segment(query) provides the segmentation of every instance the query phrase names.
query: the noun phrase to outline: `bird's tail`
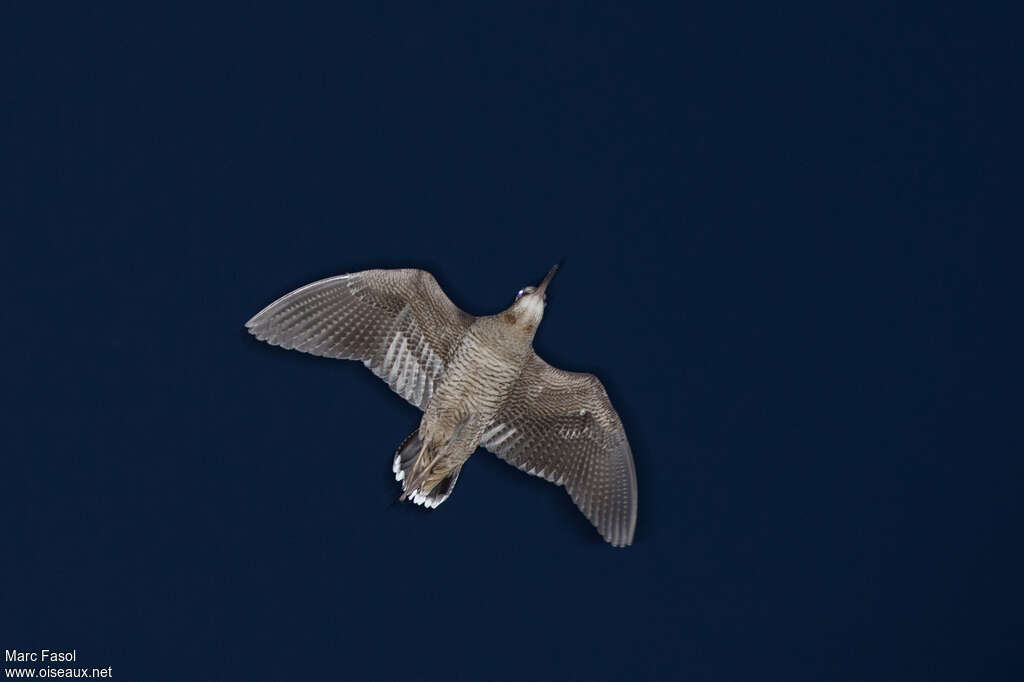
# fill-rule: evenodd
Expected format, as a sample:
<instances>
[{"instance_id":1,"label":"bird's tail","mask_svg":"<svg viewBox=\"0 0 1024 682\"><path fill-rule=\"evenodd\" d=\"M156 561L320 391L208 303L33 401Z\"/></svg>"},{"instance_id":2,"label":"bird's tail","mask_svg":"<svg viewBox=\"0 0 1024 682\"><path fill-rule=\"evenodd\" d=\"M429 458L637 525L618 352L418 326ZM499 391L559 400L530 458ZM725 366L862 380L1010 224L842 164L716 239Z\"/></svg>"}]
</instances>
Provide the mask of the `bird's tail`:
<instances>
[{"instance_id":1,"label":"bird's tail","mask_svg":"<svg viewBox=\"0 0 1024 682\"><path fill-rule=\"evenodd\" d=\"M430 508L435 508L447 499L454 487L461 469L461 465L439 481L430 482L429 473L437 455L433 448L425 446L420 438L418 429L410 434L397 449L393 462L393 468L396 478L402 485L403 493L400 499L410 498L414 503Z\"/></svg>"}]
</instances>

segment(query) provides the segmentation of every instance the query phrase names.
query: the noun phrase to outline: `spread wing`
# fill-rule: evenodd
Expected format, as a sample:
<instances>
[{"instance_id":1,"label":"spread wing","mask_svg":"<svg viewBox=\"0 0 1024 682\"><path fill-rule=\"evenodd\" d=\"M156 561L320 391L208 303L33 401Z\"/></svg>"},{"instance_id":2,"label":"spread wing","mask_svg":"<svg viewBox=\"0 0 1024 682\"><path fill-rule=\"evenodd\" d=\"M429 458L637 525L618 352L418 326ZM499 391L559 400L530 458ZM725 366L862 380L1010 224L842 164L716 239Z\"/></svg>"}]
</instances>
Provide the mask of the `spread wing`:
<instances>
[{"instance_id":1,"label":"spread wing","mask_svg":"<svg viewBox=\"0 0 1024 682\"><path fill-rule=\"evenodd\" d=\"M637 483L632 455L620 418L611 404L603 386L595 375L558 370L533 353L504 407L483 436L482 445L507 462L531 474L565 487L575 503L594 525L605 540L616 547L632 544L637 514Z\"/></svg>"},{"instance_id":2,"label":"spread wing","mask_svg":"<svg viewBox=\"0 0 1024 682\"><path fill-rule=\"evenodd\" d=\"M424 410L435 388L441 382L454 349L474 319L450 301L431 274L417 269L370 270L328 278L297 289L272 303L246 323L251 334L269 343L326 357L360 360L402 397Z\"/></svg>"}]
</instances>

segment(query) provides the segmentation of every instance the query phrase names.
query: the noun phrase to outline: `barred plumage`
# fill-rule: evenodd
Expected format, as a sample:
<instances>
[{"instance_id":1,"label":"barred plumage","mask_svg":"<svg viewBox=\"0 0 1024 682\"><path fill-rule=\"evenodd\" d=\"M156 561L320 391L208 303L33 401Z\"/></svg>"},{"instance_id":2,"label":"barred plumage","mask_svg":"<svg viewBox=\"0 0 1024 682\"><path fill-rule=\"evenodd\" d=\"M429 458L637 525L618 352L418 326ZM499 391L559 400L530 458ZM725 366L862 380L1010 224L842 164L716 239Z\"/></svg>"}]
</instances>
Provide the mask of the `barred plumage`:
<instances>
[{"instance_id":1,"label":"barred plumage","mask_svg":"<svg viewBox=\"0 0 1024 682\"><path fill-rule=\"evenodd\" d=\"M479 444L526 472L566 487L572 499L608 542L621 547L632 543L637 513L637 488L633 460L623 426L600 381L594 375L563 371L550 366L534 353L531 342L544 311L546 288L555 271L554 267L540 285L522 290L511 307L495 316L471 317L452 303L429 273L421 270L370 270L329 278L300 288L269 305L246 324L253 335L272 344L324 356L360 360L396 392L425 412L418 429L401 443L392 467L403 488L403 498L434 508L450 495L462 465Z\"/></svg>"}]
</instances>

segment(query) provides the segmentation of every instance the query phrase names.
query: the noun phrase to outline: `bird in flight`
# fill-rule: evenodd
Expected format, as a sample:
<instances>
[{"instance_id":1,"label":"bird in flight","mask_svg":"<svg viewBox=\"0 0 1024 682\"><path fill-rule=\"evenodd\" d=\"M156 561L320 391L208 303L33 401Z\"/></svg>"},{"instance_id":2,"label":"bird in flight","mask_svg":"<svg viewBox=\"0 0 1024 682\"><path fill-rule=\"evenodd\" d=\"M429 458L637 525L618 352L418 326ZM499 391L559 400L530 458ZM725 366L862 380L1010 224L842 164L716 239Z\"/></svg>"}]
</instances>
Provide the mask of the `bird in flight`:
<instances>
[{"instance_id":1,"label":"bird in flight","mask_svg":"<svg viewBox=\"0 0 1024 682\"><path fill-rule=\"evenodd\" d=\"M270 304L245 324L260 341L321 356L361 361L397 393L424 412L418 427L400 444L393 458L393 470L402 487L401 498L432 509L444 502L452 492L463 464L480 445L521 470L565 487L575 504L612 546L629 546L633 541L637 512L637 484L632 454L620 419L597 376L555 369L536 354L531 344L546 307L546 291L558 267L554 266L540 284L520 289L509 307L495 315L474 317L452 303L429 272L416 269L375 269L328 278L297 289Z\"/></svg>"}]
</instances>

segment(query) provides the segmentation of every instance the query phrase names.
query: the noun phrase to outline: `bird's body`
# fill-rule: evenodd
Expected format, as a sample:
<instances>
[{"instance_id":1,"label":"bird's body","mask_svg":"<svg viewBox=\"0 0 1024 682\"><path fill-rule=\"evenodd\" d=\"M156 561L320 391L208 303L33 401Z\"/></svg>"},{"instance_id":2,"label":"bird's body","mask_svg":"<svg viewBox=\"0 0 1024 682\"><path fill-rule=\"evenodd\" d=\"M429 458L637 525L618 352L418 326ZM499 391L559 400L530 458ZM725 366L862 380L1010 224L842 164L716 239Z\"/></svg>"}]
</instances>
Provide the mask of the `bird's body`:
<instances>
[{"instance_id":1,"label":"bird's body","mask_svg":"<svg viewBox=\"0 0 1024 682\"><path fill-rule=\"evenodd\" d=\"M428 404L418 430L422 441L429 452L437 452L438 460L426 474L420 487L426 491L434 490L435 485L461 466L477 448L483 435L507 398L531 350L532 334L518 333L497 315L477 319L461 340L446 372L445 379Z\"/></svg>"},{"instance_id":2,"label":"bird's body","mask_svg":"<svg viewBox=\"0 0 1024 682\"><path fill-rule=\"evenodd\" d=\"M617 546L631 544L636 514L636 482L632 456L620 421L597 377L554 369L534 354L531 344L544 312L546 286L555 272L554 268L539 286L522 289L511 307L496 315L473 317L453 306L430 274L419 270L373 270L322 280L282 297L246 323L253 335L271 343L320 355L361 360L402 396L425 411L417 429L397 448L392 468L403 489L402 497L431 508L440 505L451 493L463 464L482 445L519 468L567 487L574 500L609 542Z\"/></svg>"}]
</instances>

